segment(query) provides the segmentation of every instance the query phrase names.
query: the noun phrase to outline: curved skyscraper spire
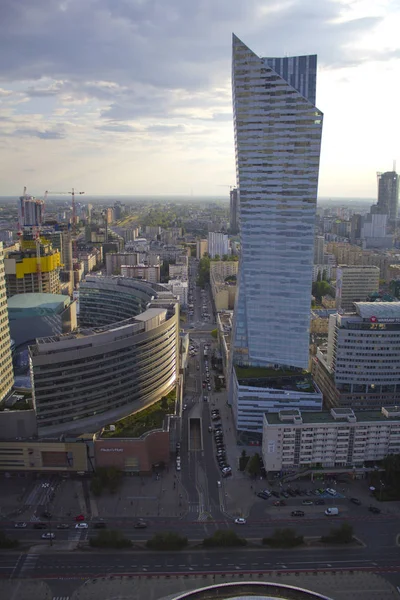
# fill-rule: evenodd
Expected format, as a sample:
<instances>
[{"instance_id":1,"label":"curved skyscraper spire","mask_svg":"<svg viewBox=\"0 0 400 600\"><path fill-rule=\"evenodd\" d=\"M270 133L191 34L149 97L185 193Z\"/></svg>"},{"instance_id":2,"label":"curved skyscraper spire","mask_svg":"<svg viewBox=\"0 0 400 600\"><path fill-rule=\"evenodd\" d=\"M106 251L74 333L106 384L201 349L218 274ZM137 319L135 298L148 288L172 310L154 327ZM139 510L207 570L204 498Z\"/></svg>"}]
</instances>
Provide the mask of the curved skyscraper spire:
<instances>
[{"instance_id":1,"label":"curved skyscraper spire","mask_svg":"<svg viewBox=\"0 0 400 600\"><path fill-rule=\"evenodd\" d=\"M239 196L241 255L239 271L239 289L236 303L231 357L235 366L267 367L286 372L298 369L307 369L309 356L309 333L314 236L322 126L323 114L315 107L316 80L316 55L278 58L259 58L235 34L233 38L232 83L237 180Z\"/></svg>"},{"instance_id":2,"label":"curved skyscraper spire","mask_svg":"<svg viewBox=\"0 0 400 600\"><path fill-rule=\"evenodd\" d=\"M315 220L322 122L322 113L314 106L316 75L316 56L309 56L278 59L259 58L234 35L232 79L237 179L240 197L241 248L240 278L234 337L235 362L257 366L274 365L308 368L309 329Z\"/></svg>"}]
</instances>

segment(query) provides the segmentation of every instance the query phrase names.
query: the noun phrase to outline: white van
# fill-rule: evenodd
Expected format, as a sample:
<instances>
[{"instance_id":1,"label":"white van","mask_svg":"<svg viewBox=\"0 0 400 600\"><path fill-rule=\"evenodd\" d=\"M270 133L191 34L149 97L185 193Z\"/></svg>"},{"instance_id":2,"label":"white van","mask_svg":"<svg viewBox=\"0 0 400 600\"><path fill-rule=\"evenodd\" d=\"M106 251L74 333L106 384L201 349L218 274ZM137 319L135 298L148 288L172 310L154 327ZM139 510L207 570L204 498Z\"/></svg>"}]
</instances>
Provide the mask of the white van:
<instances>
[{"instance_id":1,"label":"white van","mask_svg":"<svg viewBox=\"0 0 400 600\"><path fill-rule=\"evenodd\" d=\"M328 516L337 516L339 513L339 509L337 508L327 508L325 511L325 515Z\"/></svg>"}]
</instances>

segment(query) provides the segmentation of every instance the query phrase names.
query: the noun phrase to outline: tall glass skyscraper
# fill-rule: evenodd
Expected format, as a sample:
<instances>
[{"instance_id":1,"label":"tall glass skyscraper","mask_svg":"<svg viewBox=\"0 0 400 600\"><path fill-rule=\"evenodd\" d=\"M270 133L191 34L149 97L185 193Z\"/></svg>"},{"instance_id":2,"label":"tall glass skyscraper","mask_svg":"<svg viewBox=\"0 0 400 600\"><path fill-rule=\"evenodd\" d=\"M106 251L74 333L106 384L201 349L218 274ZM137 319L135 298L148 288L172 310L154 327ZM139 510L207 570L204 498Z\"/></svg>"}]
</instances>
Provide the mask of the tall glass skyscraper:
<instances>
[{"instance_id":1,"label":"tall glass skyscraper","mask_svg":"<svg viewBox=\"0 0 400 600\"><path fill-rule=\"evenodd\" d=\"M315 106L316 76L316 56L308 56L277 58L260 58L234 35L232 78L237 181L240 200L241 255L238 296L236 306L233 346L235 363L241 365L307 368L309 353L309 330L315 220L321 137L323 115Z\"/></svg>"},{"instance_id":2,"label":"tall glass skyscraper","mask_svg":"<svg viewBox=\"0 0 400 600\"><path fill-rule=\"evenodd\" d=\"M322 394L306 371L309 359L309 332L316 206L323 115L315 106L317 56L306 56L278 58L260 58L234 35L232 77L237 182L238 187L241 243L241 254L239 270L239 288L236 302L230 358L231 363L229 401L233 408L237 429L256 432L262 432L263 415L267 411L278 412L284 408L300 408L304 410L321 410Z\"/></svg>"}]
</instances>

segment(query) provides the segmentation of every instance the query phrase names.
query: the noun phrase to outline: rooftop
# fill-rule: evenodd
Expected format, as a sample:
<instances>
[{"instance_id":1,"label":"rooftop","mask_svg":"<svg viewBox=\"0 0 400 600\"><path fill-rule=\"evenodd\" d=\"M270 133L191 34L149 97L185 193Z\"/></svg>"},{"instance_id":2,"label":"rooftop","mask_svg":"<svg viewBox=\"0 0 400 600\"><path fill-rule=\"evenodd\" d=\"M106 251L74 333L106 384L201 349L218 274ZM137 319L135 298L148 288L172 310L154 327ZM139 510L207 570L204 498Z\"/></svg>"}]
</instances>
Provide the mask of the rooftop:
<instances>
[{"instance_id":1,"label":"rooftop","mask_svg":"<svg viewBox=\"0 0 400 600\"><path fill-rule=\"evenodd\" d=\"M17 294L7 299L8 310L15 312L19 311L36 310L40 309L47 312L55 312L66 307L70 304L70 300L69 296L60 294L38 293L27 293L23 294Z\"/></svg>"},{"instance_id":2,"label":"rooftop","mask_svg":"<svg viewBox=\"0 0 400 600\"><path fill-rule=\"evenodd\" d=\"M290 411L284 410L277 413L266 413L265 417L268 423L272 425L279 425L284 426L288 421L290 417L295 417L300 416L303 424L321 424L334 423L340 425L344 425L349 423L349 419L353 415L357 423L363 423L396 421L400 421L400 407L396 407L384 408L383 406L381 410L361 411L354 411L351 409L345 409L346 413L341 409L332 409L332 411L325 410L318 412L309 412L296 409ZM336 413L336 418L332 413Z\"/></svg>"},{"instance_id":3,"label":"rooftop","mask_svg":"<svg viewBox=\"0 0 400 600\"><path fill-rule=\"evenodd\" d=\"M389 319L393 319L400 320L400 302L356 302L355 304L356 312L364 319L370 319L376 317L378 320L382 318Z\"/></svg>"},{"instance_id":4,"label":"rooftop","mask_svg":"<svg viewBox=\"0 0 400 600\"><path fill-rule=\"evenodd\" d=\"M279 389L291 391L299 391L307 393L314 393L317 391L313 383L311 375L308 371L286 369L275 369L267 367L243 367L235 365L236 376L239 384L254 387Z\"/></svg>"}]
</instances>

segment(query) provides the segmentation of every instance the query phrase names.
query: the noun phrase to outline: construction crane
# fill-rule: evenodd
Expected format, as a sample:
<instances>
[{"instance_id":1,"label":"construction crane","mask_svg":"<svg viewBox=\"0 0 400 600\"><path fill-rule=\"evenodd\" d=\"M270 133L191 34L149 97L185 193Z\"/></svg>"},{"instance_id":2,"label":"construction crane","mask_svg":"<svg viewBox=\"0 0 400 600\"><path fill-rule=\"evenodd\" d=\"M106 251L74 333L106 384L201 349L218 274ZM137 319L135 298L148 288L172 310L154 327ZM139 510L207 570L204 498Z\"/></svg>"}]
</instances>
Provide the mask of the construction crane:
<instances>
[{"instance_id":1,"label":"construction crane","mask_svg":"<svg viewBox=\"0 0 400 600\"><path fill-rule=\"evenodd\" d=\"M86 193L83 191L78 191L80 192L75 191L75 188L72 188L72 191L65 191L67 192L61 191L62 192L56 191L46 191L45 193L47 199L47 194L67 195L67 194L72 196L72 220L73 242L73 258L77 258L76 235L76 224L77 226L76 214L75 195L82 195Z\"/></svg>"}]
</instances>

